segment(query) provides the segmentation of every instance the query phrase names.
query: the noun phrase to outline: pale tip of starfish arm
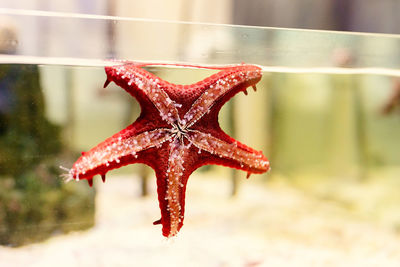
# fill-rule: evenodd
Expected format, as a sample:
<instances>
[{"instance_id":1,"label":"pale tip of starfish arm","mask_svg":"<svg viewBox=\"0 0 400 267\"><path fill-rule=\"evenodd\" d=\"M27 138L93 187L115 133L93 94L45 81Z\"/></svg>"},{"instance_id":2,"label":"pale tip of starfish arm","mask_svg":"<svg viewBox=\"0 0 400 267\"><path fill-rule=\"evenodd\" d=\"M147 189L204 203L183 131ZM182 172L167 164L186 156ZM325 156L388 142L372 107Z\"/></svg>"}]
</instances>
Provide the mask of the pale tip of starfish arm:
<instances>
[{"instance_id":1,"label":"pale tip of starfish arm","mask_svg":"<svg viewBox=\"0 0 400 267\"><path fill-rule=\"evenodd\" d=\"M177 238L177 235L172 235L165 237L165 242L169 243L170 244L174 243Z\"/></svg>"}]
</instances>

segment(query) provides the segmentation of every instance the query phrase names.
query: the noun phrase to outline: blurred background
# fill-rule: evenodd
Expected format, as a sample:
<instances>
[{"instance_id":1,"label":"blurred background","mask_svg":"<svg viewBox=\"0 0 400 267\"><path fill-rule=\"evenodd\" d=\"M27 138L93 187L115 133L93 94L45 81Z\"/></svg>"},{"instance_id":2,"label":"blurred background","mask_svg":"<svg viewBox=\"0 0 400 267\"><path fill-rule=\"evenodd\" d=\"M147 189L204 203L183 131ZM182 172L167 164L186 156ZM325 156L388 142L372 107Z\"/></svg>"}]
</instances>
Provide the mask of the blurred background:
<instances>
[{"instance_id":1,"label":"blurred background","mask_svg":"<svg viewBox=\"0 0 400 267\"><path fill-rule=\"evenodd\" d=\"M148 1L106 0L13 1L0 0L0 265L13 266L81 265L86 266L156 266L160 264L178 266L398 266L400 259L400 75L399 0L327 0L323 1L295 0ZM235 96L221 111L220 120L223 129L238 140L264 153L271 162L272 171L245 179L245 173L218 166L206 166L196 171L188 181L185 224L177 238L167 242L162 239L160 228L151 224L159 215L153 170L139 164L112 171L105 185L97 181L92 189L85 182L64 184L58 176L62 173L58 166L70 167L80 154L133 122L140 112L137 102L115 85L103 90L105 59L123 59L208 64L253 63L264 67L264 74L257 91ZM171 82L189 85L210 75L214 71L153 67L148 70Z\"/></svg>"}]
</instances>

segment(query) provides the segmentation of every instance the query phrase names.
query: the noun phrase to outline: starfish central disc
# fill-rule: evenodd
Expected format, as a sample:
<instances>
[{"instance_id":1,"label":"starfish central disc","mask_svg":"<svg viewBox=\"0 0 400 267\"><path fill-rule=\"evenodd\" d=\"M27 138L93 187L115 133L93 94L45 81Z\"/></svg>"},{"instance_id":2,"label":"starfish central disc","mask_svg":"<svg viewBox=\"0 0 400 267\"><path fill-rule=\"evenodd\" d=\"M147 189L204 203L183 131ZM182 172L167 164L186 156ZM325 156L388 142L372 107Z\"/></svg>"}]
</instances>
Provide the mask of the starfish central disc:
<instances>
[{"instance_id":1,"label":"starfish central disc","mask_svg":"<svg viewBox=\"0 0 400 267\"><path fill-rule=\"evenodd\" d=\"M189 130L185 128L187 127L183 125L182 126L180 122L176 122L178 123L171 125L174 127L171 130L171 132L173 135L175 137L181 141L181 142L183 141L183 137L187 134Z\"/></svg>"},{"instance_id":2,"label":"starfish central disc","mask_svg":"<svg viewBox=\"0 0 400 267\"><path fill-rule=\"evenodd\" d=\"M135 122L82 155L73 165L72 169L66 175L66 179L87 179L91 185L93 176L99 174L105 182L105 175L108 171L128 164L139 163L147 164L156 171L158 199L161 211L161 219L154 222L154 224L162 224L163 235L168 237L176 235L179 231L183 224L185 203L185 194L187 181L191 173L202 165L211 164L216 164L243 170L249 173L262 173L269 170L269 162L262 153L246 146L235 140L222 131L218 122L218 114L223 104L240 91L247 93L246 89L251 86L255 89L255 84L261 79L262 73L260 67L244 64L213 68L221 71L197 83L190 85L175 85L163 80L141 68L145 64L130 63L117 66L105 68L107 76L105 87L112 81L121 87L138 100L142 110L140 116Z\"/></svg>"}]
</instances>

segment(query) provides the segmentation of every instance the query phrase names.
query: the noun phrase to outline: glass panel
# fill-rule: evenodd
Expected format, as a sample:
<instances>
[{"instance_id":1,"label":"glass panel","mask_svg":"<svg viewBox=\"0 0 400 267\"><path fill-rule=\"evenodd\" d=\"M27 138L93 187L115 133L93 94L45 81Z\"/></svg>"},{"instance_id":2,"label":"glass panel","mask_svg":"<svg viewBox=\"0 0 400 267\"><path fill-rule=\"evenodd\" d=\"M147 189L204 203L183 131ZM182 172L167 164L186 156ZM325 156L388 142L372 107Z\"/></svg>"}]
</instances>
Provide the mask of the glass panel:
<instances>
[{"instance_id":1,"label":"glass panel","mask_svg":"<svg viewBox=\"0 0 400 267\"><path fill-rule=\"evenodd\" d=\"M99 64L98 60L111 58L141 61L181 62L211 64L226 64L240 61L264 66L269 71L295 71L353 73L385 73L397 76L400 65L399 46L400 39L399 35L355 33L240 26L189 23L91 15L25 10L0 9L0 15L7 15L16 25L19 40L0 40L12 44L16 50L16 55L35 58L24 58L34 63L73 64L95 65ZM20 57L1 57L2 62L22 62ZM331 67L345 67L354 69L328 69ZM307 68L320 68L317 70L311 70ZM286 67L282 69L274 67Z\"/></svg>"}]
</instances>

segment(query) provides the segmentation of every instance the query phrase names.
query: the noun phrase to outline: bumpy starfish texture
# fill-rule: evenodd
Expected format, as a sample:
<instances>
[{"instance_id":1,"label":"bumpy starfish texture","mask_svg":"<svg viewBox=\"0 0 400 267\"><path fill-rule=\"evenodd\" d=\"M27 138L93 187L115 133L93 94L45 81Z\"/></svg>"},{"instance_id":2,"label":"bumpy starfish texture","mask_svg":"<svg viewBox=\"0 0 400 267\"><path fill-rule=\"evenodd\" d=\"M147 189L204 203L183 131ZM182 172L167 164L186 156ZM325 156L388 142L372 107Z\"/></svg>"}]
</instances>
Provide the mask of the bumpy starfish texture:
<instances>
[{"instance_id":1,"label":"bumpy starfish texture","mask_svg":"<svg viewBox=\"0 0 400 267\"><path fill-rule=\"evenodd\" d=\"M186 186L189 175L200 166L208 164L216 164L243 170L249 173L262 173L269 170L269 162L262 153L246 146L235 140L222 131L218 122L218 114L223 104L240 91L247 93L246 88L252 85L255 90L255 84L261 79L262 73L260 67L244 64L213 68L221 71L197 83L190 85L178 85L167 82L141 68L146 64L129 63L105 68L107 76L105 87L112 81L121 87L138 100L141 107L141 113L138 119L125 129L102 142L87 152L83 152L81 157L76 161L66 175L67 180L87 179L92 186L92 176L99 174L105 182L105 175L108 171L128 164L139 163L147 164L156 171L158 199L161 211L161 219L153 223L162 225L163 236L170 237L176 235L183 224L184 215Z\"/></svg>"}]
</instances>

